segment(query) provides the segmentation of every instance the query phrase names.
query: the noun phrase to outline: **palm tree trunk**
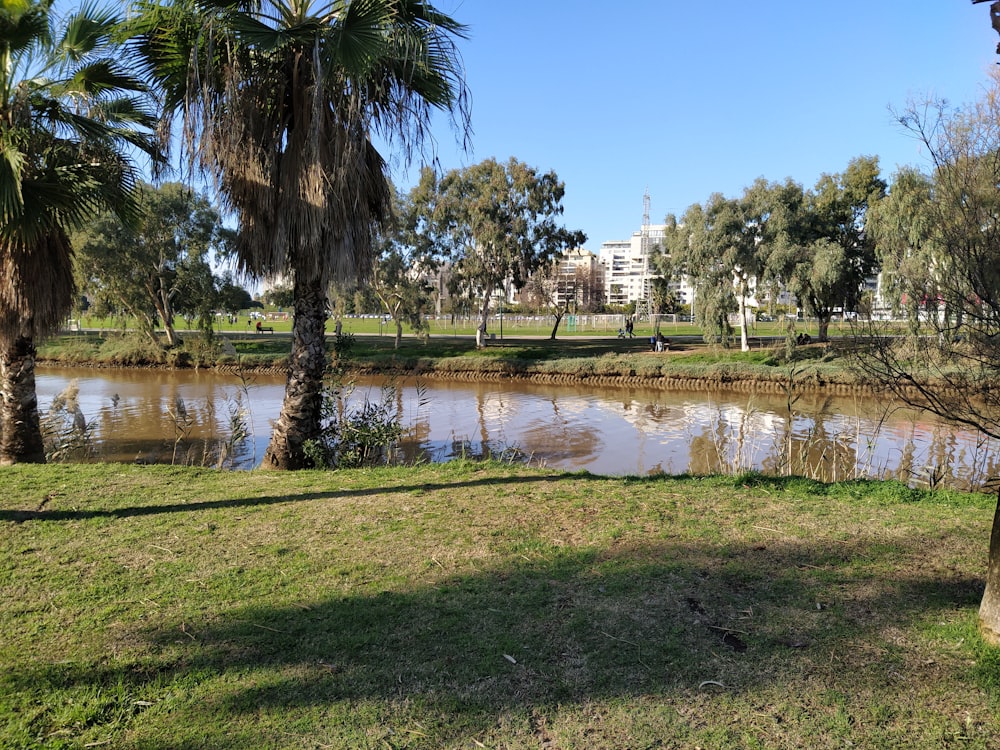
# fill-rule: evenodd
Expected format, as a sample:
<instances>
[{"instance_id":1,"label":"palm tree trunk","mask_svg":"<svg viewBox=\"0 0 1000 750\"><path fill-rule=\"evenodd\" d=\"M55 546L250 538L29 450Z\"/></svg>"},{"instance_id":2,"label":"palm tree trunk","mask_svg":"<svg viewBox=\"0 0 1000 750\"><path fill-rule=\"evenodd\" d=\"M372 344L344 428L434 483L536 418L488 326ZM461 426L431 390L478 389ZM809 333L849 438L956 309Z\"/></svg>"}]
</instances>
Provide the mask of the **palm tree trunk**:
<instances>
[{"instance_id":1,"label":"palm tree trunk","mask_svg":"<svg viewBox=\"0 0 1000 750\"><path fill-rule=\"evenodd\" d=\"M305 275L301 270L296 273L294 288L295 300L291 349L284 397L280 413L274 424L271 440L263 458L262 468L295 470L310 467L305 451L305 442L319 438L321 431L322 393L326 363L325 328L328 303L325 286L318 278L301 279Z\"/></svg>"},{"instance_id":2,"label":"palm tree trunk","mask_svg":"<svg viewBox=\"0 0 1000 750\"><path fill-rule=\"evenodd\" d=\"M0 352L0 465L11 465L17 463L45 463L45 452L38 413L35 383L35 347L32 339L21 335Z\"/></svg>"}]
</instances>

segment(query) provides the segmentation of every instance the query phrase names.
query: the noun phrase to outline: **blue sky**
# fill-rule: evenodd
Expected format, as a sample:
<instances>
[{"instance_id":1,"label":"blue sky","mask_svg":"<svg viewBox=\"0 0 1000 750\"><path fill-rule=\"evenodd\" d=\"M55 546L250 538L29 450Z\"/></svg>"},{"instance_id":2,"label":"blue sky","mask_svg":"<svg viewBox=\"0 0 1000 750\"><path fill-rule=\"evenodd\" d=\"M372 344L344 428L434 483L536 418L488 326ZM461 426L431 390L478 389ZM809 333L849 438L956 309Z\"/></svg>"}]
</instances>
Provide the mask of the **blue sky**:
<instances>
[{"instance_id":1,"label":"blue sky","mask_svg":"<svg viewBox=\"0 0 1000 750\"><path fill-rule=\"evenodd\" d=\"M434 125L437 154L442 169L465 167L491 157L504 161L512 156L543 171L554 170L566 186L564 224L588 234L587 248L596 252L603 241L627 238L641 226L644 190L649 189L653 224L717 192L736 197L759 176L778 181L790 177L810 188L823 173L841 172L855 155L878 155L887 180L900 165L927 166L918 144L895 123L889 110L933 94L957 105L978 99L998 58L995 52L1000 37L991 29L988 6L965 0L840 0L825 3L784 0L732 1L621 0L612 2L548 0L437 0L436 6L470 27L470 39L460 44L472 98L472 152L462 154L445 119ZM418 171L397 168L394 178L400 188L409 189Z\"/></svg>"}]
</instances>

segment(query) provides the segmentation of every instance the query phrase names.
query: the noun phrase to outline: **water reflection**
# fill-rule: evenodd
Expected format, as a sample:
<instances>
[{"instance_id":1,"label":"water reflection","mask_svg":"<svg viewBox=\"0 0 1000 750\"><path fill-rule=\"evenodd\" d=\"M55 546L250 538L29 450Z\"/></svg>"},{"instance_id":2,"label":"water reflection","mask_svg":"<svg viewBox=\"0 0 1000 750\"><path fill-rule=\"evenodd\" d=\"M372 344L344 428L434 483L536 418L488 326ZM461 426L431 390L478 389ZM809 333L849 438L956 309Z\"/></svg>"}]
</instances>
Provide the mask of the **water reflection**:
<instances>
[{"instance_id":1,"label":"water reflection","mask_svg":"<svg viewBox=\"0 0 1000 750\"><path fill-rule=\"evenodd\" d=\"M408 437L400 449L402 460L445 460L460 456L509 456L517 454L537 464L609 475L638 475L659 472L700 474L758 469L775 474L806 475L828 480L868 477L894 477L913 484L941 483L976 488L998 471L995 446L967 428L949 426L931 417L873 399L804 395L791 403L783 396L648 390L635 388L590 388L509 383L424 382L403 382L395 401ZM218 464L221 451L229 464L250 468L260 461L283 396L283 378L257 375L250 381L206 372L69 369L42 369L38 378L39 405L43 410L74 381L79 387L78 403L104 460ZM235 453L224 454L231 439L234 414L243 411L250 436ZM367 397L379 400L382 381L361 379L350 399L357 406Z\"/></svg>"}]
</instances>

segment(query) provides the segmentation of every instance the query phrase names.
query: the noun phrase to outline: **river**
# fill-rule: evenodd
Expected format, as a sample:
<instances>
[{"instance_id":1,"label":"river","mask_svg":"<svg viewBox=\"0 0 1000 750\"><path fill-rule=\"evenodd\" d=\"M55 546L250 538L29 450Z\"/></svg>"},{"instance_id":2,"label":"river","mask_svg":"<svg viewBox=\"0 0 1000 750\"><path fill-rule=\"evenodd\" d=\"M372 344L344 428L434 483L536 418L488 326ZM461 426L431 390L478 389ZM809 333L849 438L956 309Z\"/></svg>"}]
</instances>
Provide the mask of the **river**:
<instances>
[{"instance_id":1,"label":"river","mask_svg":"<svg viewBox=\"0 0 1000 750\"><path fill-rule=\"evenodd\" d=\"M697 474L755 469L777 474L802 474L829 481L863 477L900 479L916 486L936 484L976 489L997 472L997 447L970 430L872 398L804 394L790 404L785 396L724 392L709 393L632 388L600 388L538 385L524 382L482 383L408 379L397 386L391 401L407 434L399 450L399 459L442 461L457 457L487 455L549 467L606 475ZM278 415L285 379L255 374L249 381L205 371L129 370L41 367L38 371L39 410L47 414L58 395L76 392L62 421L68 434L86 424L91 457L101 460L217 465L220 447L232 442L232 413L241 413L248 435L223 464L248 469L259 463L270 435L270 421ZM348 409L382 399L382 381L360 378L347 400Z\"/></svg>"}]
</instances>

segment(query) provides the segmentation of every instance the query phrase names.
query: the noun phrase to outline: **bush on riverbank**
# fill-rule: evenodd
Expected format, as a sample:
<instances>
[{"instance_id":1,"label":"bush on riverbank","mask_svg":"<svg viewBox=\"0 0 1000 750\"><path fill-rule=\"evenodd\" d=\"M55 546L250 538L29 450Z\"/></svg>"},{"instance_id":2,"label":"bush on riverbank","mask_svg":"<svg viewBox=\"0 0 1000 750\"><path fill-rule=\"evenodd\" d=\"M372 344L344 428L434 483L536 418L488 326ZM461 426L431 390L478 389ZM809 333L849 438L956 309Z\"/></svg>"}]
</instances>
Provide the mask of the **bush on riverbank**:
<instances>
[{"instance_id":1,"label":"bush on riverbank","mask_svg":"<svg viewBox=\"0 0 1000 750\"><path fill-rule=\"evenodd\" d=\"M992 747L1000 730L1000 656L983 645L975 628L993 503L987 496L920 492L889 481L834 484L754 476L605 478L489 464L455 464L339 472L286 474L115 465L17 466L0 470L5 490L0 500L0 632L0 746L49 748L302 747L710 747Z\"/></svg>"}]
</instances>

